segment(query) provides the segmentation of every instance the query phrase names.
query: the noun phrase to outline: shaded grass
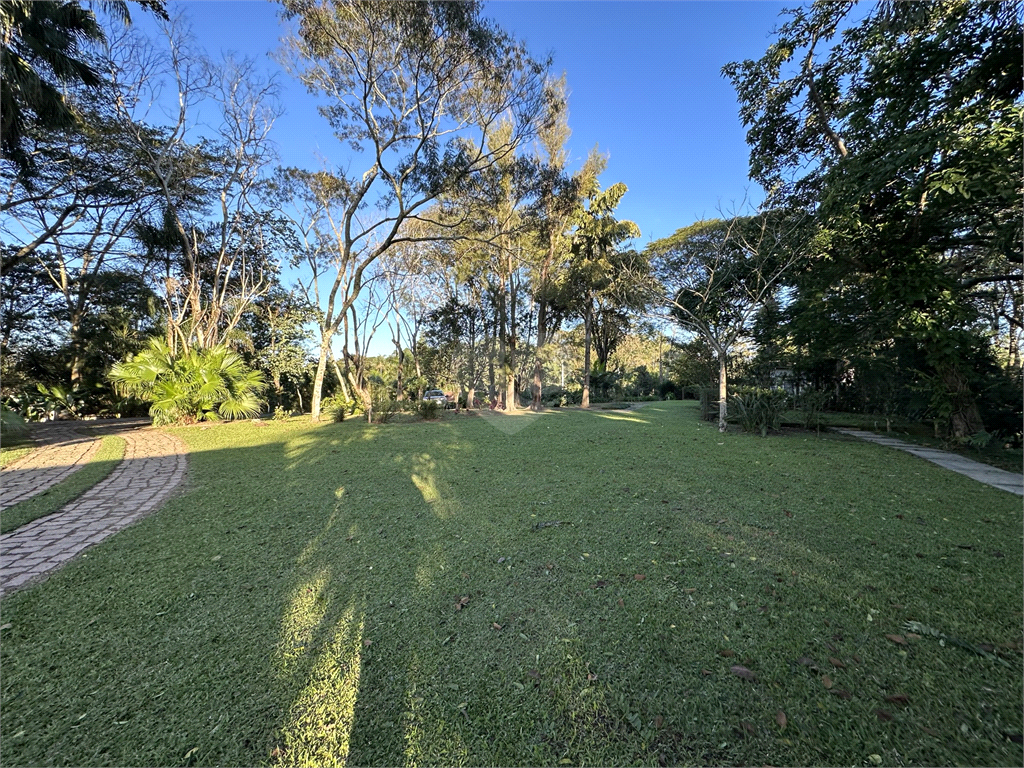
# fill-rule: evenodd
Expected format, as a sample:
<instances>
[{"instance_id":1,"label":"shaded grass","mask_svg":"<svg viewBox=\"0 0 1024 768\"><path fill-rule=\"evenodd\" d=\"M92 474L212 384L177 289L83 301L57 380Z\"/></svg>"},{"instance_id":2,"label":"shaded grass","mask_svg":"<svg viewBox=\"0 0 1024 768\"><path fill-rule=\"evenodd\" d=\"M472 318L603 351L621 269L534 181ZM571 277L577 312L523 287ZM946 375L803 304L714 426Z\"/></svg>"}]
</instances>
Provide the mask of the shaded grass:
<instances>
[{"instance_id":1,"label":"shaded grass","mask_svg":"<svg viewBox=\"0 0 1024 768\"><path fill-rule=\"evenodd\" d=\"M863 764L874 753L886 764L1016 764L1022 749L1004 737L1022 732L1020 500L912 457L842 437L721 435L687 403L656 403L632 413L556 411L522 419L525 429L508 435L483 418L464 414L438 422L376 427L347 422L315 428L299 422L199 426L176 431L190 445L190 491L37 586L3 600L1 745L5 764L328 764L344 760L362 765L755 764ZM928 637L901 645L887 640L912 619L973 643L991 642L1009 668ZM751 682L730 671L738 664L757 675ZM908 704L884 700L903 693Z\"/></svg>"},{"instance_id":2,"label":"shaded grass","mask_svg":"<svg viewBox=\"0 0 1024 768\"><path fill-rule=\"evenodd\" d=\"M111 435L101 437L101 445L87 464L44 492L4 510L0 518L0 533L6 533L39 518L57 511L107 477L120 462L124 456L125 442L122 438Z\"/></svg>"}]
</instances>

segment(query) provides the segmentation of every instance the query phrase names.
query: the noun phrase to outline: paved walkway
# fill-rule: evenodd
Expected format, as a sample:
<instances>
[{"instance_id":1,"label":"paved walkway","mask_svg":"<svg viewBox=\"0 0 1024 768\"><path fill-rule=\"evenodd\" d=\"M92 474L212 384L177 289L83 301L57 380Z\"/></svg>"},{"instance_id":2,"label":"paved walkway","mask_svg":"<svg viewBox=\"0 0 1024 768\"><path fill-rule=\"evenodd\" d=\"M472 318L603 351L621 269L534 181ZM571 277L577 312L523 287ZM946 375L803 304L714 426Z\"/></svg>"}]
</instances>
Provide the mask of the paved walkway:
<instances>
[{"instance_id":1,"label":"paved walkway","mask_svg":"<svg viewBox=\"0 0 1024 768\"><path fill-rule=\"evenodd\" d=\"M126 443L124 458L108 477L57 512L36 520L0 537L0 594L7 594L13 590L42 579L90 546L103 540L158 508L182 480L186 471L186 448L180 439L151 428L128 423L125 431L117 430Z\"/></svg>"},{"instance_id":2,"label":"paved walkway","mask_svg":"<svg viewBox=\"0 0 1024 768\"><path fill-rule=\"evenodd\" d=\"M40 493L55 485L88 463L99 447L101 441L94 435L88 436L76 430L85 422L56 422L37 426L33 431L33 438L40 447L4 468L0 474L2 489L0 496L0 511Z\"/></svg>"},{"instance_id":3,"label":"paved walkway","mask_svg":"<svg viewBox=\"0 0 1024 768\"><path fill-rule=\"evenodd\" d=\"M936 449L908 443L872 432L838 427L835 431L874 443L902 450L980 482L1020 496L1024 496L1024 475L1013 473L975 461L957 454Z\"/></svg>"}]
</instances>

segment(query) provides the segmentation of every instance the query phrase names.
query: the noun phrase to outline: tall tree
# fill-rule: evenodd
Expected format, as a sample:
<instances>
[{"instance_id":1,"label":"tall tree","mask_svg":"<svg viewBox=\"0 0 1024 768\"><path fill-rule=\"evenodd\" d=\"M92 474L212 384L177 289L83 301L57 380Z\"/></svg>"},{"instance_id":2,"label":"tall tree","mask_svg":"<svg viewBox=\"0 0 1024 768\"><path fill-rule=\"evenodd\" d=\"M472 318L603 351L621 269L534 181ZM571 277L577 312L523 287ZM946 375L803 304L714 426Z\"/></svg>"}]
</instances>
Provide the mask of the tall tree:
<instances>
[{"instance_id":1,"label":"tall tree","mask_svg":"<svg viewBox=\"0 0 1024 768\"><path fill-rule=\"evenodd\" d=\"M782 279L802 251L797 234L802 218L771 212L752 217L738 217L701 221L677 231L671 236L653 242L646 247L655 280L649 284L653 289L652 304L667 308L671 317L685 329L700 336L716 353L719 373L719 429L724 432L727 427L727 369L730 355L736 344L751 333L757 315L782 287Z\"/></svg>"},{"instance_id":2,"label":"tall tree","mask_svg":"<svg viewBox=\"0 0 1024 768\"><path fill-rule=\"evenodd\" d=\"M591 355L595 302L600 294L612 294L624 288L623 279L637 273L636 269L622 269L622 262L626 255L617 250L618 246L628 240L640 237L640 229L633 221L616 219L613 214L627 190L626 184L617 183L602 191L594 177L585 191L586 204L578 209L573 217L575 225L572 248L574 258L568 280L576 287L584 325L584 362L582 408L589 408L590 397Z\"/></svg>"},{"instance_id":3,"label":"tall tree","mask_svg":"<svg viewBox=\"0 0 1024 768\"><path fill-rule=\"evenodd\" d=\"M791 12L763 58L730 64L723 69L736 88L751 150L750 173L778 203L812 209L830 246L800 278L801 312L847 330L843 338L866 337L888 344L901 339L923 349L933 380L941 382L952 434L963 437L982 429L972 377L972 355L978 341L978 299L991 290L1010 291L1022 281L1022 175L1021 104L1024 51L1017 3L929 0L913 3L881 2L857 22L849 19L853 3L819 1Z\"/></svg>"},{"instance_id":4,"label":"tall tree","mask_svg":"<svg viewBox=\"0 0 1024 768\"><path fill-rule=\"evenodd\" d=\"M523 47L483 18L478 3L284 0L285 16L298 21L298 34L288 41L289 65L310 91L327 99L320 109L340 139L367 160L362 170L324 174L318 187L328 193L321 207L335 248L331 256L335 278L325 293L319 359L313 394L312 419L318 421L322 386L331 340L361 293L366 271L389 247L416 236L403 234L403 224L422 215L431 203L511 154L534 134L538 118L543 114L545 65L532 60ZM500 117L511 126L506 142L493 141Z\"/></svg>"},{"instance_id":5,"label":"tall tree","mask_svg":"<svg viewBox=\"0 0 1024 768\"><path fill-rule=\"evenodd\" d=\"M77 125L76 112L60 88L71 86L99 87L103 81L102 75L90 63L86 54L88 45L105 42L105 34L93 12L70 0L4 0L0 5L0 153L17 164L23 176L27 176L35 167L31 154L22 143L31 126L47 131L72 129ZM130 23L130 14L124 0L107 0L100 5L124 24ZM166 18L162 0L143 0L141 5Z\"/></svg>"}]
</instances>

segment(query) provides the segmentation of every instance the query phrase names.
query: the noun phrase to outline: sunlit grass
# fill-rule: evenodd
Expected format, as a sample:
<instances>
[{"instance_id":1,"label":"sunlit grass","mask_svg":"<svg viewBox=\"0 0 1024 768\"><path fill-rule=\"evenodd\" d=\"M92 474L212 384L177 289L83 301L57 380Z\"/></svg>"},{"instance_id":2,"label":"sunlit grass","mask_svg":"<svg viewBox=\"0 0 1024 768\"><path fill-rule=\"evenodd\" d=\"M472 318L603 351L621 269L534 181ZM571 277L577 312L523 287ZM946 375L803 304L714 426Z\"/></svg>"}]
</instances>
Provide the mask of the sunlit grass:
<instances>
[{"instance_id":1,"label":"sunlit grass","mask_svg":"<svg viewBox=\"0 0 1024 768\"><path fill-rule=\"evenodd\" d=\"M663 403L632 413L550 411L510 435L486 417L448 414L439 422L388 425L226 424L177 430L191 447L188 492L35 588L3 600L0 738L5 764L334 764L379 765L869 764L874 753L886 764L1019 764L1022 706L1020 500L902 453L840 437L723 435L697 420L693 403ZM916 620L971 643L987 643L1008 666L931 637L908 638L901 625ZM734 674L734 665L751 670L754 682Z\"/></svg>"}]
</instances>

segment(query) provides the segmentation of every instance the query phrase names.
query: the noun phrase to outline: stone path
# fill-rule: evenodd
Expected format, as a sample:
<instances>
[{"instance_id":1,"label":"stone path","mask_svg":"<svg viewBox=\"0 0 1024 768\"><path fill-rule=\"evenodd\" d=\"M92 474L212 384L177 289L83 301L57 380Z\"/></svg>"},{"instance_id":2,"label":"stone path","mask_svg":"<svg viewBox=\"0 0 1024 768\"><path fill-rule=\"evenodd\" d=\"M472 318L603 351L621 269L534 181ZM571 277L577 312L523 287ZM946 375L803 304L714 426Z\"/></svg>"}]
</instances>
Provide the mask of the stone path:
<instances>
[{"instance_id":1,"label":"stone path","mask_svg":"<svg viewBox=\"0 0 1024 768\"><path fill-rule=\"evenodd\" d=\"M0 511L49 489L88 463L99 447L100 441L95 435L89 436L76 431L84 422L55 422L37 426L33 431L33 437L40 447L0 471L0 482L2 486L0 497Z\"/></svg>"},{"instance_id":2,"label":"stone path","mask_svg":"<svg viewBox=\"0 0 1024 768\"><path fill-rule=\"evenodd\" d=\"M867 441L905 451L943 467L991 486L1024 497L1024 475L1009 472L950 452L908 443L872 432L838 427L835 431Z\"/></svg>"},{"instance_id":3,"label":"stone path","mask_svg":"<svg viewBox=\"0 0 1024 768\"><path fill-rule=\"evenodd\" d=\"M147 427L136 427L119 433L126 443L124 459L105 479L57 512L38 519L0 537L0 594L6 594L25 585L42 579L90 546L98 543L158 508L184 478L186 470L186 448L180 439Z\"/></svg>"}]
</instances>

